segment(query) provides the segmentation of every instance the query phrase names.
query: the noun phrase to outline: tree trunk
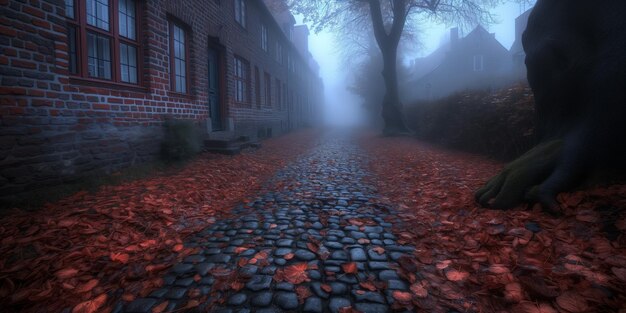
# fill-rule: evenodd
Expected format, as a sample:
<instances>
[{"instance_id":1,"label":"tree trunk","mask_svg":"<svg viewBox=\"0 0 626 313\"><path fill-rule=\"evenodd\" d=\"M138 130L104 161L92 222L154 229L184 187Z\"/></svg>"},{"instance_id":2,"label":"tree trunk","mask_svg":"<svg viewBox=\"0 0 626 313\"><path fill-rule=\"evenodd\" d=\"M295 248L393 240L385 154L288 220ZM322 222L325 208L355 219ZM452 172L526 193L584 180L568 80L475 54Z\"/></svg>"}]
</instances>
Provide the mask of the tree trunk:
<instances>
[{"instance_id":1,"label":"tree trunk","mask_svg":"<svg viewBox=\"0 0 626 313\"><path fill-rule=\"evenodd\" d=\"M382 105L382 117L384 121L384 126L383 133L386 135L395 135L409 132L404 121L401 101L400 101L398 84L397 67L397 45L393 46L381 47L383 59L383 69L382 73L386 89Z\"/></svg>"},{"instance_id":2,"label":"tree trunk","mask_svg":"<svg viewBox=\"0 0 626 313\"><path fill-rule=\"evenodd\" d=\"M402 106L400 102L397 73L397 50L401 35L405 24L408 7L408 0L395 0L393 8L393 23L389 31L385 30L381 9L381 5L380 0L369 0L370 11L375 38L383 56L383 69L382 73L386 89L382 105L382 117L384 121L383 135L396 135L409 132L404 121L402 110Z\"/></svg>"}]
</instances>

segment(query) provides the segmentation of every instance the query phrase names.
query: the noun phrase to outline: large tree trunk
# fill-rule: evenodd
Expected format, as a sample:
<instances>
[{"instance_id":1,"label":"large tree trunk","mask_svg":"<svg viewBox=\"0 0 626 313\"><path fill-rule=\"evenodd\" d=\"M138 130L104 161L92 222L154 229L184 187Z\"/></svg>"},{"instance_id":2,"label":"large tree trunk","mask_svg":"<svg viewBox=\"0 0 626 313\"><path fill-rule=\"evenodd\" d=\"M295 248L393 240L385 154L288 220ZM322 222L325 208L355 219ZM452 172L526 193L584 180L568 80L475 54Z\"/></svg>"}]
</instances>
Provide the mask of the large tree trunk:
<instances>
[{"instance_id":1,"label":"large tree trunk","mask_svg":"<svg viewBox=\"0 0 626 313\"><path fill-rule=\"evenodd\" d=\"M382 117L384 121L384 126L383 133L387 135L394 135L408 132L403 116L402 107L399 95L397 68L397 45L394 46L382 47L381 48L383 59L383 69L382 73L386 89L382 105Z\"/></svg>"},{"instance_id":2,"label":"large tree trunk","mask_svg":"<svg viewBox=\"0 0 626 313\"><path fill-rule=\"evenodd\" d=\"M383 69L382 74L384 79L386 90L382 105L382 117L384 121L383 135L396 135L408 132L403 116L399 93L397 71L397 50L400 39L406 20L406 16L408 8L407 0L396 0L394 3L393 12L394 16L392 25L388 33L385 29L382 14L380 0L369 0L370 11L375 38L383 56Z\"/></svg>"}]
</instances>

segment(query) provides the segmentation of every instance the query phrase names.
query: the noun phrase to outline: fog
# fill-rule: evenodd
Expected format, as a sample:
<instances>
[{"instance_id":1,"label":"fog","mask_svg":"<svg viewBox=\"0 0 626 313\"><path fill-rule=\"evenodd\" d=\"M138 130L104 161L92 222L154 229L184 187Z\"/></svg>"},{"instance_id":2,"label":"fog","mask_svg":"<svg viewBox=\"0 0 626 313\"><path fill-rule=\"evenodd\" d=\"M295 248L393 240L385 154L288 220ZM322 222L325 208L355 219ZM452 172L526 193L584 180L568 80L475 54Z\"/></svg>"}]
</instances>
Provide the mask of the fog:
<instances>
[{"instance_id":1,"label":"fog","mask_svg":"<svg viewBox=\"0 0 626 313\"><path fill-rule=\"evenodd\" d=\"M341 50L343 46L340 38L331 32L325 30L319 33L311 32L309 39L309 48L313 56L320 65L320 75L324 81L325 91L325 102L323 112L323 120L326 125L337 126L364 126L373 122L368 118L368 112L364 108L362 99L347 89L354 80L354 74L351 65L346 64L342 57ZM456 26L430 22L419 25L419 48L411 50L405 53L399 52L399 63L408 67L413 59L427 56L443 44L450 41L450 29ZM490 33L495 33L495 39L507 50L511 48L515 39L515 18L531 7L531 5L512 2L495 7L491 11L495 19L495 23L488 25L481 25ZM459 29L459 37L464 37L471 29ZM297 23L302 23L304 17L296 16ZM404 83L400 77L400 86ZM401 42L401 46L407 44Z\"/></svg>"}]
</instances>

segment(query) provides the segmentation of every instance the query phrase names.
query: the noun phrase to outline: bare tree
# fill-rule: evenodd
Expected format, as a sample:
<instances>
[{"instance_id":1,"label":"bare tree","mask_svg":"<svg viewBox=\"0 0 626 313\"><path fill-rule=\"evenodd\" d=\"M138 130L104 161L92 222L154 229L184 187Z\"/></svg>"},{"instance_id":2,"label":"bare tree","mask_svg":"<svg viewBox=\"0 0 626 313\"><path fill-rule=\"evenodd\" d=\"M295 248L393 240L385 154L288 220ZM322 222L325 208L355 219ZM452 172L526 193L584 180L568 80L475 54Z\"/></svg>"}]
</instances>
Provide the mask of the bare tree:
<instances>
[{"instance_id":1,"label":"bare tree","mask_svg":"<svg viewBox=\"0 0 626 313\"><path fill-rule=\"evenodd\" d=\"M444 22L454 22L466 24L488 23L493 19L485 8L494 5L502 0L334 0L291 0L290 5L295 11L304 15L306 20L312 23L313 29L317 32L325 28L343 31L352 31L363 32L369 29L373 30L374 37L382 56L383 69L382 74L386 90L382 105L382 117L384 121L383 133L389 135L401 134L409 131L405 124L402 112L402 106L399 95L397 66L398 47L408 21L424 18L435 19Z\"/></svg>"}]
</instances>

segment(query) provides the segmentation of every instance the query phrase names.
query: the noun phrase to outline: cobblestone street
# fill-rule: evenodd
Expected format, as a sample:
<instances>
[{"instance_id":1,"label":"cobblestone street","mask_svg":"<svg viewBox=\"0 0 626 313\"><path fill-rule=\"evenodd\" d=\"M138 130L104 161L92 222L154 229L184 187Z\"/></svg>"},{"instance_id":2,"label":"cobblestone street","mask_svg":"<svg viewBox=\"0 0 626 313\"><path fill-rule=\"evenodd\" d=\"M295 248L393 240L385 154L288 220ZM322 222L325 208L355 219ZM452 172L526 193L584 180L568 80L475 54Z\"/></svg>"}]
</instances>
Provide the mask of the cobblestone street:
<instances>
[{"instance_id":1,"label":"cobblestone street","mask_svg":"<svg viewBox=\"0 0 626 313\"><path fill-rule=\"evenodd\" d=\"M340 308L351 307L362 312L388 312L394 300L391 294L394 290L408 290L408 284L400 278L395 269L399 268L396 261L406 253L415 250L412 246L398 245L391 231L393 224L383 221L390 213L387 208L380 207L371 201L377 196L373 188L364 182L365 172L363 168L364 154L347 136L328 133L321 139L320 144L307 155L277 174L268 187L270 191L252 202L240 206L233 212L241 218L218 221L192 238L184 245L201 248L201 252L187 257L183 263L176 264L164 278L165 286L155 291L148 297L117 305L114 312L150 312L160 305L165 312L182 308L191 298L207 295L208 301L199 305L196 309L220 312L269 312L292 311L317 312L339 312ZM291 269L303 269L297 285L293 285L279 275ZM233 277L244 282L245 286L228 285ZM387 289L369 288L385 282Z\"/></svg>"}]
</instances>

